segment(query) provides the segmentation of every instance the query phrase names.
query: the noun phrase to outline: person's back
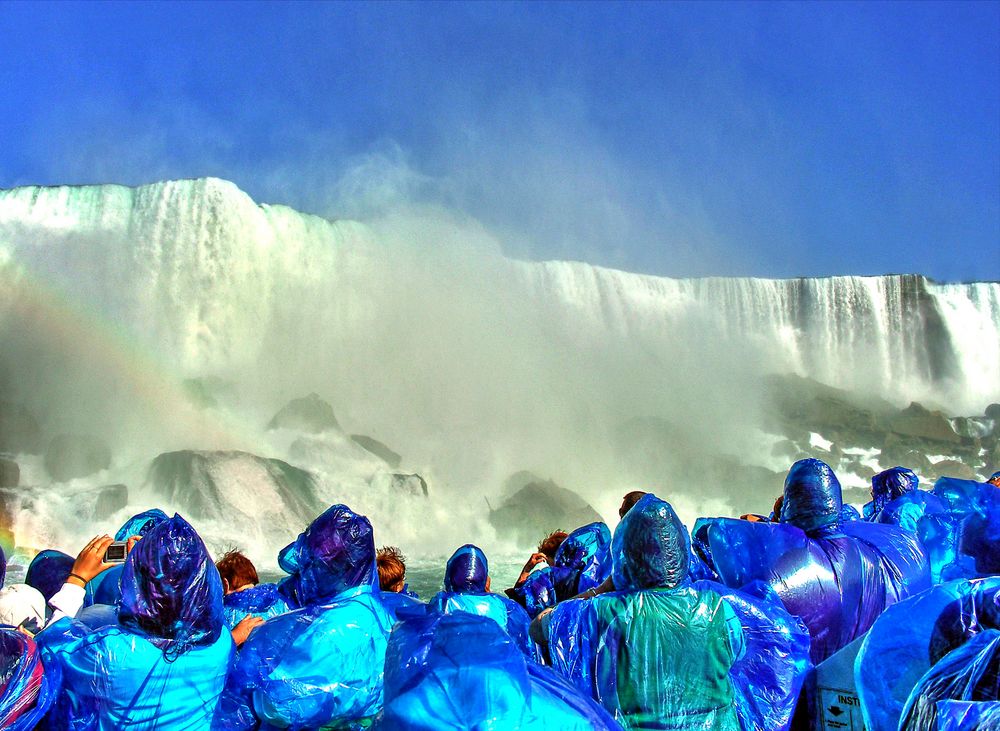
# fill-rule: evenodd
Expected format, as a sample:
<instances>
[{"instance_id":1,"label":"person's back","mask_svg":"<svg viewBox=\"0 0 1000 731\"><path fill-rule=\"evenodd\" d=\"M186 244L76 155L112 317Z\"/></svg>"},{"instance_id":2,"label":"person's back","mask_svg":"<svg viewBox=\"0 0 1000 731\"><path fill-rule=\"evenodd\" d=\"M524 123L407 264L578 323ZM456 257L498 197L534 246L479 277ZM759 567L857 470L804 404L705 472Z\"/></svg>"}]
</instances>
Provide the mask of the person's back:
<instances>
[{"instance_id":1,"label":"person's back","mask_svg":"<svg viewBox=\"0 0 1000 731\"><path fill-rule=\"evenodd\" d=\"M231 630L248 616L257 617L264 620L288 611L288 607L275 584L260 584L257 572L251 561L239 551L234 550L226 553L216 564L223 582L224 596L224 620Z\"/></svg>"},{"instance_id":2,"label":"person's back","mask_svg":"<svg viewBox=\"0 0 1000 731\"><path fill-rule=\"evenodd\" d=\"M737 655L730 634L739 632L719 595L711 590L696 590L687 583L689 556L686 532L669 505L652 495L647 495L630 511L615 531L612 548L614 585L621 589L589 599L564 602L554 609L548 629L550 653L554 666L595 698L625 729L714 729L718 731L738 730L730 671Z\"/></svg>"},{"instance_id":3,"label":"person's back","mask_svg":"<svg viewBox=\"0 0 1000 731\"><path fill-rule=\"evenodd\" d=\"M534 647L528 635L529 618L523 607L505 596L491 593L487 558L481 549L471 544L466 544L455 551L447 563L443 585L443 590L430 599L427 606L430 613L445 614L463 612L491 618L514 639L518 647L527 655L534 656Z\"/></svg>"},{"instance_id":4,"label":"person's back","mask_svg":"<svg viewBox=\"0 0 1000 731\"><path fill-rule=\"evenodd\" d=\"M394 628L386 657L385 708L376 727L381 731L470 731L488 728L528 731L611 731L619 727L601 708L553 672L526 659L509 636L487 618L462 612L448 615L431 614L408 617Z\"/></svg>"},{"instance_id":5,"label":"person's back","mask_svg":"<svg viewBox=\"0 0 1000 731\"><path fill-rule=\"evenodd\" d=\"M58 672L45 673L37 646L33 640L21 632L7 627L0 627L0 728L9 731L29 731L35 728L53 701L58 683Z\"/></svg>"},{"instance_id":6,"label":"person's back","mask_svg":"<svg viewBox=\"0 0 1000 731\"><path fill-rule=\"evenodd\" d=\"M220 578L200 538L182 518L176 516L157 525L129 552L121 577L122 596L116 623L92 630L86 623L66 617L56 620L37 636L47 668L57 669L62 675L62 692L48 719L50 729L88 729L149 729L183 731L208 728L215 714L234 650L232 638L222 622L222 590Z\"/></svg>"},{"instance_id":7,"label":"person's back","mask_svg":"<svg viewBox=\"0 0 1000 731\"><path fill-rule=\"evenodd\" d=\"M238 660L229 678L215 729L281 728L347 728L367 723L382 707L382 680L386 644L394 619L375 587L375 551L370 522L343 505L332 506L278 556L281 567L291 575L283 587L301 608L272 618L253 631L241 649Z\"/></svg>"}]
</instances>

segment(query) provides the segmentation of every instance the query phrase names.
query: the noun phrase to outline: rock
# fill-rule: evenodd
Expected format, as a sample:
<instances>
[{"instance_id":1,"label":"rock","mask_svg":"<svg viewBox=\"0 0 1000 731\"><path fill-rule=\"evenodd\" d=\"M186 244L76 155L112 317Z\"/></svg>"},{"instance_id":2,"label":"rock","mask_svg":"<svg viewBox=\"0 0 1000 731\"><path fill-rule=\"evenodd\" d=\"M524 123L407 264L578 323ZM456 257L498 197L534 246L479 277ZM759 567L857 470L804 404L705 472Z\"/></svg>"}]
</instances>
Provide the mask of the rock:
<instances>
[{"instance_id":1,"label":"rock","mask_svg":"<svg viewBox=\"0 0 1000 731\"><path fill-rule=\"evenodd\" d=\"M939 461L934 464L930 471L931 476L935 479L944 476L972 480L978 480L979 476L973 468L962 462L948 459Z\"/></svg>"},{"instance_id":2,"label":"rock","mask_svg":"<svg viewBox=\"0 0 1000 731\"><path fill-rule=\"evenodd\" d=\"M919 475L929 473L932 466L931 461L924 453L904 447L893 449L883 449L878 460L880 466L883 470L898 466L909 468Z\"/></svg>"},{"instance_id":3,"label":"rock","mask_svg":"<svg viewBox=\"0 0 1000 731\"><path fill-rule=\"evenodd\" d=\"M12 460L0 458L0 487L18 487L20 479L20 469L17 463Z\"/></svg>"},{"instance_id":4,"label":"rock","mask_svg":"<svg viewBox=\"0 0 1000 731\"><path fill-rule=\"evenodd\" d=\"M331 406L316 394L313 393L305 397L292 400L275 415L266 428L271 429L285 428L310 433L318 433L328 430L339 430L340 428Z\"/></svg>"},{"instance_id":5,"label":"rock","mask_svg":"<svg viewBox=\"0 0 1000 731\"><path fill-rule=\"evenodd\" d=\"M875 470L867 464L862 463L858 461L848 460L842 464L841 468L838 472L852 473L862 479L869 480L876 474Z\"/></svg>"},{"instance_id":6,"label":"rock","mask_svg":"<svg viewBox=\"0 0 1000 731\"><path fill-rule=\"evenodd\" d=\"M240 451L202 451L185 450L160 454L151 464L147 481L155 493L166 502L182 508L186 517L198 519L218 519L239 525L241 521L269 523L277 521L294 526L299 530L320 512L321 506L316 495L317 483L312 474L280 460L266 458Z\"/></svg>"},{"instance_id":7,"label":"rock","mask_svg":"<svg viewBox=\"0 0 1000 731\"><path fill-rule=\"evenodd\" d=\"M994 421L994 423L1000 425L1000 404L996 403L992 403L986 407L984 414L986 417Z\"/></svg>"},{"instance_id":8,"label":"rock","mask_svg":"<svg viewBox=\"0 0 1000 731\"><path fill-rule=\"evenodd\" d=\"M986 450L984 457L985 461L985 467L987 472L991 473L1000 469L1000 443L994 443L992 447Z\"/></svg>"},{"instance_id":9,"label":"rock","mask_svg":"<svg viewBox=\"0 0 1000 731\"><path fill-rule=\"evenodd\" d=\"M372 481L373 485L384 486L394 494L400 494L418 497L427 497L429 493L427 483L420 474L383 473L375 476Z\"/></svg>"},{"instance_id":10,"label":"rock","mask_svg":"<svg viewBox=\"0 0 1000 731\"><path fill-rule=\"evenodd\" d=\"M41 453L43 448L41 430L37 421L31 413L21 405L0 400L0 451L15 454L21 453L36 454Z\"/></svg>"},{"instance_id":11,"label":"rock","mask_svg":"<svg viewBox=\"0 0 1000 731\"><path fill-rule=\"evenodd\" d=\"M106 485L98 489L98 493L94 509L94 519L98 521L105 519L127 506L128 502L128 490L126 485L122 484Z\"/></svg>"},{"instance_id":12,"label":"rock","mask_svg":"<svg viewBox=\"0 0 1000 731\"><path fill-rule=\"evenodd\" d=\"M773 446L771 452L772 456L786 458L793 462L795 457L800 451L793 441L787 439L778 442Z\"/></svg>"},{"instance_id":13,"label":"rock","mask_svg":"<svg viewBox=\"0 0 1000 731\"><path fill-rule=\"evenodd\" d=\"M362 448L381 459L393 469L398 468L402 461L402 457L384 444L373 438L363 435L350 435L351 439Z\"/></svg>"},{"instance_id":14,"label":"rock","mask_svg":"<svg viewBox=\"0 0 1000 731\"><path fill-rule=\"evenodd\" d=\"M71 434L62 434L53 438L45 452L44 463L46 470L55 481L61 482L80 477L84 477L108 468L111 462L110 448L100 439L91 435Z\"/></svg>"},{"instance_id":15,"label":"rock","mask_svg":"<svg viewBox=\"0 0 1000 731\"><path fill-rule=\"evenodd\" d=\"M592 522L604 520L593 507L575 493L549 481L533 482L521 488L490 513L490 521L501 536L512 536L521 546L532 546L554 530L564 530L569 531Z\"/></svg>"},{"instance_id":16,"label":"rock","mask_svg":"<svg viewBox=\"0 0 1000 731\"><path fill-rule=\"evenodd\" d=\"M214 408L218 408L218 402L208 386L203 379L187 379L182 382L182 387L191 402L200 409Z\"/></svg>"},{"instance_id":17,"label":"rock","mask_svg":"<svg viewBox=\"0 0 1000 731\"><path fill-rule=\"evenodd\" d=\"M891 431L899 435L915 437L935 442L951 444L958 444L961 440L954 430L948 418L940 411L931 411L916 402L912 402L909 407L903 410L889 422Z\"/></svg>"}]
</instances>

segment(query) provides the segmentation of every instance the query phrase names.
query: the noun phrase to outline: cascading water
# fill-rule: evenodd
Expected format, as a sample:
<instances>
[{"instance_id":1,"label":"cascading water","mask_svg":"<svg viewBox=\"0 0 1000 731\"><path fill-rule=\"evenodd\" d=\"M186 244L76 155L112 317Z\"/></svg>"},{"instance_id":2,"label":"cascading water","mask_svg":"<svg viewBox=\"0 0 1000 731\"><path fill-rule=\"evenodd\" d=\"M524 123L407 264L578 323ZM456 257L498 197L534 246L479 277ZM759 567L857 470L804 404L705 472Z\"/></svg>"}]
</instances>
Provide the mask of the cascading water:
<instances>
[{"instance_id":1,"label":"cascading water","mask_svg":"<svg viewBox=\"0 0 1000 731\"><path fill-rule=\"evenodd\" d=\"M371 222L330 221L280 206L258 205L231 183L209 179L165 182L131 189L117 185L0 190L0 400L25 404L39 419L46 434L95 433L112 446L112 467L85 479L53 485L37 455L16 455L30 492L14 521L24 542L71 548L94 529L79 505L87 489L117 481L130 485L130 509L165 502L148 473L153 457L173 450L239 450L303 467L317 475L317 500L344 500L371 515L381 535L414 551L438 551L468 540L497 541L484 519L486 501L510 473L526 468L576 488L610 517L619 495L633 486L612 445L621 425L634 418L662 418L692 440L754 460L752 432L760 425L760 374L791 372L902 404L917 398L959 414L978 414L1000 394L1000 283L937 284L917 275L786 280L709 278L684 280L625 273L572 262L531 263L504 258L497 242L474 222L437 210L411 210ZM262 542L269 552L301 527L302 517L276 515L273 494L255 494L256 476L274 468L230 455L222 472L206 467L215 494L227 496L199 528L214 544ZM343 429L312 435L263 428L285 401L314 391L332 403ZM347 435L369 434L403 455L402 472L420 472L430 484L430 498L399 494L386 466ZM697 485L684 487L691 511L708 502L725 505L725 486ZM190 384L222 383L208 408L191 398ZM269 525L247 525L259 509Z\"/></svg>"}]
</instances>

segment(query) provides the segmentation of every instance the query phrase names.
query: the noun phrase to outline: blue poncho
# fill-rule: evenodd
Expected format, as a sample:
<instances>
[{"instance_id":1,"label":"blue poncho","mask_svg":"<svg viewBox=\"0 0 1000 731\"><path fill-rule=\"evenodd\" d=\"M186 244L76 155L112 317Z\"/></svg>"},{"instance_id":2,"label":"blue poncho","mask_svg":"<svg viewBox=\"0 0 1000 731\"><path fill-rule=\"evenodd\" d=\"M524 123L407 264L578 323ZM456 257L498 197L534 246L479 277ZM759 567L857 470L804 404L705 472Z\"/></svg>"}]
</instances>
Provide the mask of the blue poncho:
<instances>
[{"instance_id":1,"label":"blue poncho","mask_svg":"<svg viewBox=\"0 0 1000 731\"><path fill-rule=\"evenodd\" d=\"M919 696L921 680L942 660L984 631L1000 629L998 602L1000 598L1000 577L980 580L959 580L936 586L890 608L878 619L863 642L855 666L856 685L868 731L896 731L909 699ZM924 707L921 713L926 717L929 708Z\"/></svg>"},{"instance_id":2,"label":"blue poncho","mask_svg":"<svg viewBox=\"0 0 1000 731\"><path fill-rule=\"evenodd\" d=\"M732 628L731 616L718 592L694 589L686 579L690 560L687 533L670 506L649 493L630 510L615 531L612 545L613 581L618 591L587 600L574 600L557 605L549 623L549 648L553 666L610 712L624 729L712 729L724 731L740 729L735 709L734 688L730 675L738 653L733 640L739 637L739 627Z\"/></svg>"},{"instance_id":3,"label":"blue poncho","mask_svg":"<svg viewBox=\"0 0 1000 731\"><path fill-rule=\"evenodd\" d=\"M561 544L554 558L552 568L552 579L559 602L569 599L591 588L599 586L610 576L611 570L610 548L611 544L611 532L603 522L595 522L573 530Z\"/></svg>"},{"instance_id":4,"label":"blue poncho","mask_svg":"<svg viewBox=\"0 0 1000 731\"><path fill-rule=\"evenodd\" d=\"M448 561L444 581L444 590L433 597L428 603L428 611L440 614L448 614L456 612L465 612L491 618L513 638L520 649L529 656L534 656L535 648L528 635L529 619L524 609L515 602L505 597L487 591L486 586L489 574L487 559L481 548L468 544L458 549Z\"/></svg>"},{"instance_id":5,"label":"blue poncho","mask_svg":"<svg viewBox=\"0 0 1000 731\"><path fill-rule=\"evenodd\" d=\"M842 523L839 518L842 506L840 484L827 464L812 459L797 462L788 473L780 525L725 519L700 520L695 535L707 545L698 547L698 554L709 558L722 583L736 589L758 579L770 585L791 613L802 618L811 633L811 659L817 664L866 632L887 606L930 586L928 564L915 535L894 526L855 521Z\"/></svg>"},{"instance_id":6,"label":"blue poncho","mask_svg":"<svg viewBox=\"0 0 1000 731\"><path fill-rule=\"evenodd\" d=\"M877 519L877 515L890 502L910 492L917 490L919 482L917 475L911 470L900 466L897 466L874 475L871 479L871 488L872 500L863 506L863 515L865 520L873 521Z\"/></svg>"},{"instance_id":7,"label":"blue poncho","mask_svg":"<svg viewBox=\"0 0 1000 731\"><path fill-rule=\"evenodd\" d=\"M41 656L34 640L15 630L8 628L0 628L0 728L9 731L31 731L46 713L54 700L59 684L59 667L43 670Z\"/></svg>"},{"instance_id":8,"label":"blue poncho","mask_svg":"<svg viewBox=\"0 0 1000 731\"><path fill-rule=\"evenodd\" d=\"M24 583L37 589L44 597L47 603L55 595L66 581L75 561L73 557L56 550L48 549L40 552L33 558L27 570Z\"/></svg>"},{"instance_id":9,"label":"blue poncho","mask_svg":"<svg viewBox=\"0 0 1000 731\"><path fill-rule=\"evenodd\" d=\"M265 619L284 613L289 609L276 584L260 584L226 595L223 600L225 624L231 629L248 616L253 616Z\"/></svg>"},{"instance_id":10,"label":"blue poncho","mask_svg":"<svg viewBox=\"0 0 1000 731\"><path fill-rule=\"evenodd\" d=\"M944 503L946 512L925 516L918 522L918 532L930 558L933 574L943 580L988 576L1000 573L1000 489L991 484L943 477L935 483L933 494Z\"/></svg>"},{"instance_id":11,"label":"blue poncho","mask_svg":"<svg viewBox=\"0 0 1000 731\"><path fill-rule=\"evenodd\" d=\"M234 649L231 636L222 623L222 587L219 575L201 539L184 519L176 515L151 529L129 554L122 573L122 597L116 624L93 629L81 621L64 618L44 629L37 638L47 668L57 668L62 677L61 695L49 715L49 728L82 731L86 729L152 729L165 730L207 728L215 714Z\"/></svg>"},{"instance_id":12,"label":"blue poncho","mask_svg":"<svg viewBox=\"0 0 1000 731\"><path fill-rule=\"evenodd\" d=\"M465 613L446 615L431 614L407 619L395 627L390 638L385 667L385 708L376 726L380 731L470 731L482 729L517 729L525 731L614 731L620 728L604 710L553 672L526 659L506 633L489 619Z\"/></svg>"},{"instance_id":13,"label":"blue poncho","mask_svg":"<svg viewBox=\"0 0 1000 731\"><path fill-rule=\"evenodd\" d=\"M539 615L544 609L555 606L558 600L551 566L544 566L533 571L520 586L515 587L507 592L525 609L529 617L533 619Z\"/></svg>"},{"instance_id":14,"label":"blue poncho","mask_svg":"<svg viewBox=\"0 0 1000 731\"><path fill-rule=\"evenodd\" d=\"M298 538L278 555L281 567L290 574L283 586L300 608L272 618L254 631L240 650L238 661L228 680L216 729L245 729L274 726L299 729L348 728L367 722L382 708L384 651L394 619L376 587L375 552L371 523L343 505L334 505L316 519Z\"/></svg>"},{"instance_id":15,"label":"blue poncho","mask_svg":"<svg viewBox=\"0 0 1000 731\"><path fill-rule=\"evenodd\" d=\"M121 596L120 584L123 566L115 566L99 574L86 585L85 607L94 604L116 605ZM169 518L161 509L155 508L143 512L129 518L115 534L115 541L125 542L134 537L143 537L155 526Z\"/></svg>"}]
</instances>

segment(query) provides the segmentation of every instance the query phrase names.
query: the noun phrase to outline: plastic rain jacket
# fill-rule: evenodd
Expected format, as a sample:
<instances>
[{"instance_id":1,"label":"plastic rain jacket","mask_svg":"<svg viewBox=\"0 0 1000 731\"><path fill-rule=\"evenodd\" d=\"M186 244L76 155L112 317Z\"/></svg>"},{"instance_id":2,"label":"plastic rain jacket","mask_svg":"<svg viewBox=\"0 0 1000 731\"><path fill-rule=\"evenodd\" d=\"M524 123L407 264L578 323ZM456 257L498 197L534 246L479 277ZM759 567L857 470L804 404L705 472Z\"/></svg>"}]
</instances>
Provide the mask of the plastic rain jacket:
<instances>
[{"instance_id":1,"label":"plastic rain jacket","mask_svg":"<svg viewBox=\"0 0 1000 731\"><path fill-rule=\"evenodd\" d=\"M486 585L489 574L487 559L481 548L468 544L456 550L447 563L444 581L444 589L428 601L428 612L440 614L450 614L456 612L465 612L491 618L513 638L520 649L529 656L535 656L535 647L528 634L529 620L527 613L520 605L504 596L487 592Z\"/></svg>"},{"instance_id":2,"label":"plastic rain jacket","mask_svg":"<svg viewBox=\"0 0 1000 731\"><path fill-rule=\"evenodd\" d=\"M840 486L832 470L819 460L809 459L794 463L786 480L781 524L753 523L725 518L700 520L696 526L696 550L716 571L722 584L736 588L759 579L773 588L791 614L802 617L811 634L811 660L817 664L865 633L887 607L930 586L928 564L916 536L895 526L856 521L842 523L839 519L842 503Z\"/></svg>"},{"instance_id":3,"label":"plastic rain jacket","mask_svg":"<svg viewBox=\"0 0 1000 731\"><path fill-rule=\"evenodd\" d=\"M215 713L234 651L232 639L222 620L222 587L219 575L200 537L184 519L177 515L153 527L126 557L121 581L122 597L115 624L93 629L79 620L62 618L37 635L46 668L57 668L62 677L60 695L48 718L49 728L77 731L118 729L172 731L207 729Z\"/></svg>"},{"instance_id":4,"label":"plastic rain jacket","mask_svg":"<svg viewBox=\"0 0 1000 731\"><path fill-rule=\"evenodd\" d=\"M3 627L0 631L0 728L9 731L32 731L54 701L59 684L58 668L43 669L41 655L34 640L11 628Z\"/></svg>"},{"instance_id":5,"label":"plastic rain jacket","mask_svg":"<svg viewBox=\"0 0 1000 731\"><path fill-rule=\"evenodd\" d=\"M913 696L919 696L921 680L945 657L985 631L1000 629L1000 576L988 579L955 581L940 585L889 608L873 626L862 644L855 665L855 679L868 731L896 731L908 701ZM980 648L988 651L978 656L990 662L992 648ZM970 662L966 669L985 668L985 663ZM960 713L957 707L945 715ZM921 713L927 717L926 705ZM942 677L939 671L934 677Z\"/></svg>"},{"instance_id":6,"label":"plastic rain jacket","mask_svg":"<svg viewBox=\"0 0 1000 731\"><path fill-rule=\"evenodd\" d=\"M86 591L85 606L96 604L116 605L121 596L120 584L123 566L116 566L101 573L87 584ZM119 529L115 535L115 541L124 542L135 536L143 537L155 526L169 518L161 509L155 508L143 512L129 518Z\"/></svg>"},{"instance_id":7,"label":"plastic rain jacket","mask_svg":"<svg viewBox=\"0 0 1000 731\"><path fill-rule=\"evenodd\" d=\"M254 616L266 619L284 613L289 609L276 584L258 584L258 585L225 595L223 601L225 623L231 629L248 616Z\"/></svg>"},{"instance_id":8,"label":"plastic rain jacket","mask_svg":"<svg viewBox=\"0 0 1000 731\"><path fill-rule=\"evenodd\" d=\"M648 493L630 510L615 531L612 544L613 582L620 590L588 600L574 600L557 605L549 623L549 649L553 666L610 712L624 729L713 729L723 731L740 729L734 702L734 685L730 677L738 652L730 613L719 594L710 590L696 590L686 580L690 561L687 533L669 504Z\"/></svg>"},{"instance_id":9,"label":"plastic rain jacket","mask_svg":"<svg viewBox=\"0 0 1000 731\"><path fill-rule=\"evenodd\" d=\"M40 552L33 558L28 567L25 577L24 583L37 589L43 596L47 603L62 586L67 578L75 561L73 557L56 550L48 549Z\"/></svg>"},{"instance_id":10,"label":"plastic rain jacket","mask_svg":"<svg viewBox=\"0 0 1000 731\"><path fill-rule=\"evenodd\" d=\"M1000 574L1000 489L988 483L942 477L937 480L933 492L945 505L945 512L923 516L918 523L918 534L928 554L935 579L943 581L961 578L973 578Z\"/></svg>"},{"instance_id":11,"label":"plastic rain jacket","mask_svg":"<svg viewBox=\"0 0 1000 731\"><path fill-rule=\"evenodd\" d=\"M445 615L431 613L406 619L395 627L390 638L385 667L385 708L375 727L381 731L469 731L487 729L518 729L522 731L614 731L621 728L602 708L551 670L526 659L508 635L487 618L465 613Z\"/></svg>"},{"instance_id":12,"label":"plastic rain jacket","mask_svg":"<svg viewBox=\"0 0 1000 731\"><path fill-rule=\"evenodd\" d=\"M302 729L365 727L382 707L385 650L394 618L382 601L377 586L373 535L370 521L343 505L333 505L279 554L279 566L291 575L282 585L301 608L273 617L253 631L240 650L238 660L229 677L215 729L279 728Z\"/></svg>"}]
</instances>

